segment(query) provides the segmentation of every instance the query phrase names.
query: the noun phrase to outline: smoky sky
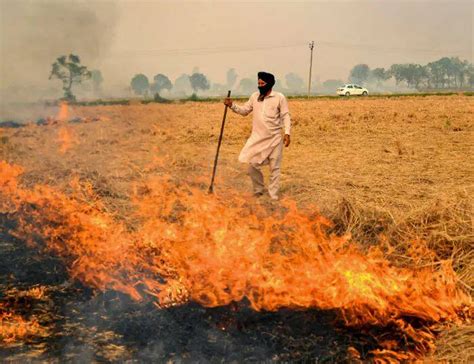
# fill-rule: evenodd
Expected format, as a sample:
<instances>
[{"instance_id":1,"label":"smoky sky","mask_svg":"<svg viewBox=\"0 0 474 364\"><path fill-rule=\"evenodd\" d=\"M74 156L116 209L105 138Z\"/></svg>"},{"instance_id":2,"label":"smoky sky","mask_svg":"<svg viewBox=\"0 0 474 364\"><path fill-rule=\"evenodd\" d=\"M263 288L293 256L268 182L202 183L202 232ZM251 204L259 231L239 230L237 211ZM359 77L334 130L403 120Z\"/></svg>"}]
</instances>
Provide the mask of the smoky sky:
<instances>
[{"instance_id":1,"label":"smoky sky","mask_svg":"<svg viewBox=\"0 0 474 364\"><path fill-rule=\"evenodd\" d=\"M471 1L399 1L395 0L331 1L176 1L15 1L1 0L1 33L2 51L1 72L3 88L31 83L46 85L51 64L58 55L75 52L90 69L99 69L103 72L105 88L126 88L134 74L143 73L151 78L158 73L164 73L173 81L183 73L189 74L196 67L214 82L225 83L226 71L234 67L239 77L254 77L259 70L272 71L281 81L287 73L294 72L306 78L309 66L309 41L315 41L313 73L316 82L331 79L346 79L351 68L357 63L366 63L372 68L389 66L394 63L416 63L425 64L445 56L456 56L473 62L473 5Z\"/></svg>"},{"instance_id":2,"label":"smoky sky","mask_svg":"<svg viewBox=\"0 0 474 364\"><path fill-rule=\"evenodd\" d=\"M117 17L115 4L94 2L65 0L59 1L48 1L0 0L1 8L0 28L1 40L1 76L2 88L9 87L24 89L28 90L28 86L42 86L51 85L48 81L51 65L57 57L66 54L73 53L79 55L84 63L88 63L94 69L94 65L107 50L112 41Z\"/></svg>"}]
</instances>

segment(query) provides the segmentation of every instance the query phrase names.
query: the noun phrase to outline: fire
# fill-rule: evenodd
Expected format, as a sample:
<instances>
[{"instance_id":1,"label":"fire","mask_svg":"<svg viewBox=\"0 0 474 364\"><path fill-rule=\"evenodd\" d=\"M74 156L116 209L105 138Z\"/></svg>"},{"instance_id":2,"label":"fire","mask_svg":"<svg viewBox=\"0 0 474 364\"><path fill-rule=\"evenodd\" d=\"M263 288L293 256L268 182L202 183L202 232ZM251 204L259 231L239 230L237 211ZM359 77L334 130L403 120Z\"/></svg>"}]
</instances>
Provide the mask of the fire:
<instances>
[{"instance_id":1,"label":"fire","mask_svg":"<svg viewBox=\"0 0 474 364\"><path fill-rule=\"evenodd\" d=\"M58 114L57 113L56 119L63 122L68 120L69 116L69 114L68 105L66 101L61 101L63 102L60 102Z\"/></svg>"},{"instance_id":2,"label":"fire","mask_svg":"<svg viewBox=\"0 0 474 364\"><path fill-rule=\"evenodd\" d=\"M73 145L78 143L78 140L76 136L73 132L71 128L65 125L69 117L69 113L68 104L66 101L62 101L59 106L59 111L53 121L58 122L62 125L61 126L58 131L57 140L60 145L59 151L63 154L67 152Z\"/></svg>"},{"instance_id":3,"label":"fire","mask_svg":"<svg viewBox=\"0 0 474 364\"><path fill-rule=\"evenodd\" d=\"M269 214L260 205L250 205L247 198L231 192L221 197L208 194L192 185L177 185L168 179L156 178L135 187L132 198L137 210L133 213L142 224L132 231L108 213L98 197L94 196L94 204L84 203L93 191L75 181L76 193L68 195L46 186L37 186L32 190L19 187L16 180L22 169L3 162L0 166L2 196L0 206L20 223L16 235L64 258L68 264L71 276L99 290L113 289L127 293L136 300L153 300L158 308L193 301L207 307L221 306L244 300L256 311L273 311L283 308L337 310L347 326L393 325L418 345L416 350L421 353L432 349L434 335L428 330L414 330L408 318L417 318L429 324L447 321L460 321L464 311L472 308L471 298L458 288L456 276L449 261L417 269L393 266L384 256L381 247L372 247L365 253L347 237L330 236L326 232L331 223L320 215L299 210L294 203L286 202L286 213ZM396 356L396 346L387 340L373 356ZM39 243L33 239L39 235L44 242Z\"/></svg>"},{"instance_id":4,"label":"fire","mask_svg":"<svg viewBox=\"0 0 474 364\"><path fill-rule=\"evenodd\" d=\"M31 299L40 300L41 300L47 297L46 296L47 287L43 286L34 286L24 291L20 291L16 288L8 290L5 293L6 295L11 297L13 296L17 298L20 297L33 298Z\"/></svg>"},{"instance_id":5,"label":"fire","mask_svg":"<svg viewBox=\"0 0 474 364\"><path fill-rule=\"evenodd\" d=\"M71 129L67 127L63 126L58 131L58 135L57 139L60 144L60 146L59 151L63 154L67 152L72 146L78 143L78 142L77 138Z\"/></svg>"},{"instance_id":6,"label":"fire","mask_svg":"<svg viewBox=\"0 0 474 364\"><path fill-rule=\"evenodd\" d=\"M47 332L45 328L44 329L34 317L28 320L17 314L10 308L0 302L0 341L3 345L8 346L31 337L46 336Z\"/></svg>"}]
</instances>

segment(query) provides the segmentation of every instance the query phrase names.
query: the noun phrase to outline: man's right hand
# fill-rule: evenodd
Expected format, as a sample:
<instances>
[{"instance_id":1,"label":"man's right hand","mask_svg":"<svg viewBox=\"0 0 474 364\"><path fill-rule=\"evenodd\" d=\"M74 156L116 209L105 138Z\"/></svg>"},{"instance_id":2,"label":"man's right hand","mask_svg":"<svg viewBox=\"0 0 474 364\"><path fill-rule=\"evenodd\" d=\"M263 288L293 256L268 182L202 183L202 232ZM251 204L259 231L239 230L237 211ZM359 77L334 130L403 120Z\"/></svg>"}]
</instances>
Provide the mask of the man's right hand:
<instances>
[{"instance_id":1,"label":"man's right hand","mask_svg":"<svg viewBox=\"0 0 474 364\"><path fill-rule=\"evenodd\" d=\"M232 99L230 98L225 98L224 100L224 104L229 107L232 107L233 103Z\"/></svg>"}]
</instances>

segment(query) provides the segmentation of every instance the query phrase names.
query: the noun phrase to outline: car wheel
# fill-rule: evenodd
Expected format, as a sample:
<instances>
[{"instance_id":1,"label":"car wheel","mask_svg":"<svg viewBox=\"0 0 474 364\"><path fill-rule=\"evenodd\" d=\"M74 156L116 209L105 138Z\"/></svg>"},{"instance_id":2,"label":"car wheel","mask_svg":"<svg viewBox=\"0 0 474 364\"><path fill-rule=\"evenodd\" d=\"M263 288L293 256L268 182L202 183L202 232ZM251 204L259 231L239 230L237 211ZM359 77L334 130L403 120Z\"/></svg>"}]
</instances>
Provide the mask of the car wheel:
<instances>
[{"instance_id":1,"label":"car wheel","mask_svg":"<svg viewBox=\"0 0 474 364\"><path fill-rule=\"evenodd\" d=\"M350 96L350 92L346 92L345 95L346 96Z\"/></svg>"},{"instance_id":2,"label":"car wheel","mask_svg":"<svg viewBox=\"0 0 474 364\"><path fill-rule=\"evenodd\" d=\"M365 91L361 94L364 96L367 96L368 95L367 91Z\"/></svg>"}]
</instances>

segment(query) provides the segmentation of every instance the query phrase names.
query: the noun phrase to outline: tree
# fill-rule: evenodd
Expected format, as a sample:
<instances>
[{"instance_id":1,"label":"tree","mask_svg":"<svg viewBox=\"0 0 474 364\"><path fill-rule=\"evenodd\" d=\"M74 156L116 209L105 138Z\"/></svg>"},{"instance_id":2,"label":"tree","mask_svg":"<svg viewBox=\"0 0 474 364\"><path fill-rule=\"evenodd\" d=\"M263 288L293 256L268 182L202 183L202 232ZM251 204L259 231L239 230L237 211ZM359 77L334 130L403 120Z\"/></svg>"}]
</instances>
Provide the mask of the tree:
<instances>
[{"instance_id":1,"label":"tree","mask_svg":"<svg viewBox=\"0 0 474 364\"><path fill-rule=\"evenodd\" d=\"M285 76L285 78L286 84L288 89L295 92L300 92L304 91L304 87L305 83L301 77L294 73L290 73Z\"/></svg>"},{"instance_id":2,"label":"tree","mask_svg":"<svg viewBox=\"0 0 474 364\"><path fill-rule=\"evenodd\" d=\"M440 61L436 61L434 62L429 62L427 66L429 70L430 74L430 80L434 85L435 88L439 88L440 86L444 87L445 81L445 70L444 72L442 65L438 62Z\"/></svg>"},{"instance_id":3,"label":"tree","mask_svg":"<svg viewBox=\"0 0 474 364\"><path fill-rule=\"evenodd\" d=\"M431 79L434 84L436 88L445 88L446 86L450 86L453 80L453 76L455 75L455 68L452 63L452 58L444 57L436 61L428 63L427 67L428 67L431 77Z\"/></svg>"},{"instance_id":4,"label":"tree","mask_svg":"<svg viewBox=\"0 0 474 364\"><path fill-rule=\"evenodd\" d=\"M232 68L228 70L226 76L226 85L229 90L233 87L236 81L238 76L234 68Z\"/></svg>"},{"instance_id":5,"label":"tree","mask_svg":"<svg viewBox=\"0 0 474 364\"><path fill-rule=\"evenodd\" d=\"M397 85L404 81L408 87L413 88L419 88L422 83L429 83L429 74L428 69L424 66L417 64L410 63L412 64L398 64L392 65L390 69L390 73L394 76Z\"/></svg>"},{"instance_id":6,"label":"tree","mask_svg":"<svg viewBox=\"0 0 474 364\"><path fill-rule=\"evenodd\" d=\"M456 76L458 68L456 60L459 61L459 58L455 57L457 58L452 57L450 58L445 57L440 60L443 62L443 66L445 67L448 85L448 87L453 87L451 86L457 87L457 83Z\"/></svg>"},{"instance_id":7,"label":"tree","mask_svg":"<svg viewBox=\"0 0 474 364\"><path fill-rule=\"evenodd\" d=\"M363 84L368 80L370 73L370 69L368 65L366 64L359 64L355 66L354 66L350 72L349 78L350 82L356 83Z\"/></svg>"},{"instance_id":8,"label":"tree","mask_svg":"<svg viewBox=\"0 0 474 364\"><path fill-rule=\"evenodd\" d=\"M195 94L199 90L207 90L211 87L205 75L201 73L194 73L189 77L191 84L191 86L194 91Z\"/></svg>"},{"instance_id":9,"label":"tree","mask_svg":"<svg viewBox=\"0 0 474 364\"><path fill-rule=\"evenodd\" d=\"M391 75L389 71L387 69L387 71L383 68L375 68L370 72L371 74L371 78L375 80L375 81L379 86L382 82L386 81L391 78Z\"/></svg>"},{"instance_id":10,"label":"tree","mask_svg":"<svg viewBox=\"0 0 474 364\"><path fill-rule=\"evenodd\" d=\"M389 71L390 75L394 77L396 82L396 85L398 85L404 80L403 71L403 65L401 64L394 64L389 68L391 69Z\"/></svg>"},{"instance_id":11,"label":"tree","mask_svg":"<svg viewBox=\"0 0 474 364\"><path fill-rule=\"evenodd\" d=\"M91 79L94 93L98 94L101 90L101 86L103 81L103 77L100 70L93 70L89 73L91 73Z\"/></svg>"},{"instance_id":12,"label":"tree","mask_svg":"<svg viewBox=\"0 0 474 364\"><path fill-rule=\"evenodd\" d=\"M257 87L257 82L254 80L250 78L243 78L242 80L241 78L238 88L239 92L243 94L248 95L255 91Z\"/></svg>"},{"instance_id":13,"label":"tree","mask_svg":"<svg viewBox=\"0 0 474 364\"><path fill-rule=\"evenodd\" d=\"M79 84L83 81L89 79L91 75L90 71L88 71L86 66L82 66L80 62L80 58L78 56L71 54L67 56L62 56L57 58L56 62L52 64L52 69L49 78L50 79L56 78L61 80L63 84L64 98L66 100L74 101L75 97L72 92L72 88L73 84Z\"/></svg>"},{"instance_id":14,"label":"tree","mask_svg":"<svg viewBox=\"0 0 474 364\"><path fill-rule=\"evenodd\" d=\"M146 75L142 74L137 74L132 78L131 83L131 87L135 93L135 94L140 95L146 95L148 92L150 85L149 86L149 81Z\"/></svg>"},{"instance_id":15,"label":"tree","mask_svg":"<svg viewBox=\"0 0 474 364\"><path fill-rule=\"evenodd\" d=\"M454 75L454 79L455 87L459 87L462 88L467 80L469 73L469 62L465 60L466 61L462 61L457 57L453 57L449 60L451 60L451 66L452 72Z\"/></svg>"},{"instance_id":16,"label":"tree","mask_svg":"<svg viewBox=\"0 0 474 364\"><path fill-rule=\"evenodd\" d=\"M467 81L469 85L470 88L474 88L474 67L471 63L468 67L467 76Z\"/></svg>"},{"instance_id":17,"label":"tree","mask_svg":"<svg viewBox=\"0 0 474 364\"><path fill-rule=\"evenodd\" d=\"M406 80L409 87L418 89L421 83L427 79L428 77L427 69L423 66L418 64L408 64L406 65L405 66L405 74L404 76Z\"/></svg>"},{"instance_id":18,"label":"tree","mask_svg":"<svg viewBox=\"0 0 474 364\"><path fill-rule=\"evenodd\" d=\"M151 91L154 93L158 94L163 90L171 90L172 88L172 84L168 77L162 74L158 74L154 76L154 81L150 87Z\"/></svg>"}]
</instances>

